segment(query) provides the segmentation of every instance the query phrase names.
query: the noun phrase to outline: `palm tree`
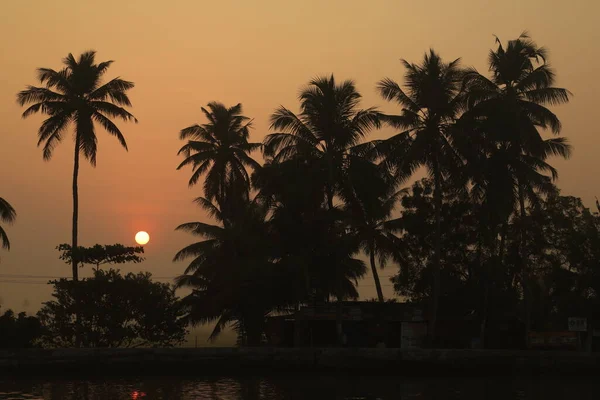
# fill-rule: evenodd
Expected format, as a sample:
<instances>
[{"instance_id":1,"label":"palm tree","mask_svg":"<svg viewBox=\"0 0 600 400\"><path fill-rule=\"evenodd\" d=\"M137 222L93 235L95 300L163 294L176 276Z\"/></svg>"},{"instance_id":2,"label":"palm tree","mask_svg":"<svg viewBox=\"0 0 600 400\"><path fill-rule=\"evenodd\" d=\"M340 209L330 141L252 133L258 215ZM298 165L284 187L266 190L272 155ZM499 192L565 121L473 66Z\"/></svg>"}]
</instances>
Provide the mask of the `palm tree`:
<instances>
[{"instance_id":1,"label":"palm tree","mask_svg":"<svg viewBox=\"0 0 600 400\"><path fill-rule=\"evenodd\" d=\"M125 121L138 120L121 106L132 106L126 92L134 87L134 83L117 78L102 84L102 78L113 61L95 63L95 51L86 51L76 60L72 53L63 59L64 68L57 71L47 68L38 68L38 78L43 87L29 86L17 94L17 101L21 106L32 104L23 113L24 118L39 112L49 116L38 129L38 146L43 144L43 160L50 160L54 149L62 140L69 125L73 123L75 130L74 164L72 190L73 194L72 248L78 248L78 177L80 153L90 162L92 166L96 166L97 140L95 129L96 122L111 135L115 136L123 147L127 150L127 145L123 134L110 118L119 118ZM73 257L72 264L73 279L78 281L77 257Z\"/></svg>"},{"instance_id":2,"label":"palm tree","mask_svg":"<svg viewBox=\"0 0 600 400\"><path fill-rule=\"evenodd\" d=\"M370 264L379 302L384 302L384 297L377 269L377 258L381 268L385 267L390 257L398 261L401 257L398 251L401 241L393 234L394 229L393 225L395 220L389 220L401 196L407 193L406 189L390 194L395 185L383 178L378 189L376 182L359 186L355 191L356 201L350 200L346 202L345 209L351 220L351 229L358 239L365 254L369 256ZM383 194L377 194L378 190Z\"/></svg>"},{"instance_id":3,"label":"palm tree","mask_svg":"<svg viewBox=\"0 0 600 400\"><path fill-rule=\"evenodd\" d=\"M461 94L461 87L463 72L459 65L460 58L445 64L438 54L431 49L420 64L413 64L402 59L406 72L404 78L406 90L402 89L400 85L387 77L378 83L378 90L384 99L397 102L402 108L400 115L386 116L386 122L393 127L403 130L386 141L383 152L386 153L386 164L393 168L399 181L406 179L420 166L425 166L434 180L434 193L436 230L435 234L431 314L429 334L430 339L434 339L437 319L438 300L440 291L441 235L442 181L461 161L452 145L452 127L461 111L463 102Z\"/></svg>"},{"instance_id":4,"label":"palm tree","mask_svg":"<svg viewBox=\"0 0 600 400\"><path fill-rule=\"evenodd\" d=\"M357 91L353 82L348 80L337 84L333 75L329 77L319 77L313 80L299 94L301 113L297 115L285 107L278 108L271 117L271 129L277 132L267 136L264 141L264 153L268 161L276 164L288 161L299 161L310 165L312 169L321 171L323 179L315 183L322 185L321 189L325 195L327 211L334 213L334 198L339 195L343 200L352 197L353 182L348 171L352 165L370 164L368 157L373 155L374 143L361 143L369 131L380 126L380 114L375 108L357 109L361 96ZM338 339L341 343L342 334L341 307L343 285L341 280L337 286L337 323ZM339 270L334 274L341 279L345 272L338 269L353 263L334 262L334 267ZM341 231L335 222L337 219L332 216L330 230L332 235L339 235ZM365 178L377 169L371 167L362 169ZM342 259L353 259L349 254ZM378 175L370 175L374 179L378 179Z\"/></svg>"},{"instance_id":5,"label":"palm tree","mask_svg":"<svg viewBox=\"0 0 600 400\"><path fill-rule=\"evenodd\" d=\"M373 149L373 143L360 143L372 129L380 127L380 114L375 108L357 109L361 96L356 90L353 82L348 80L337 85L333 75L328 78L320 77L312 80L299 96L301 104L301 113L297 115L285 107L278 108L271 117L271 129L278 132L267 135L264 141L264 155L275 163L280 163L290 160L302 160L314 166L324 174L324 191L326 196L327 206L330 210L334 208L334 196L343 193L348 181L347 176L348 166L361 161Z\"/></svg>"},{"instance_id":6,"label":"palm tree","mask_svg":"<svg viewBox=\"0 0 600 400\"><path fill-rule=\"evenodd\" d=\"M464 118L471 122L477 121L489 142L494 144L496 150L509 152L514 180L515 203L520 224L519 256L521 263L523 292L526 311L526 331L530 329L530 291L528 287L529 275L525 254L527 231L526 201L536 202L537 193L552 193L552 188L548 181L541 185L539 173L550 173L552 181L557 178L557 172L546 161L552 154L567 158L570 154L570 147L564 137L545 139L541 136L540 130L549 130L556 135L560 134L561 124L559 118L546 107L567 103L571 94L567 89L553 87L556 75L547 61L547 51L534 43L527 34L524 33L515 40L510 40L505 49L498 38L496 50L491 50L489 56L489 66L492 76L490 80L473 69L468 70L465 75L466 98L468 109Z\"/></svg>"},{"instance_id":7,"label":"palm tree","mask_svg":"<svg viewBox=\"0 0 600 400\"><path fill-rule=\"evenodd\" d=\"M0 222L6 223L10 224L13 223L16 218L16 213L13 207L4 199L0 197ZM4 249L10 250L10 242L7 235L1 225L0 228L0 243Z\"/></svg>"},{"instance_id":8,"label":"palm tree","mask_svg":"<svg viewBox=\"0 0 600 400\"><path fill-rule=\"evenodd\" d=\"M183 299L189 322L193 324L202 324L216 321L216 325L209 339L214 340L221 332L225 326L232 324L241 335L246 338L248 345L254 346L259 344L264 325L264 318L272 311L286 304L287 292L287 281L282 280L280 272L271 261L269 229L266 217L267 208L256 202L247 202L245 208L236 214L236 218L226 225L221 210L207 199L200 197L195 200L212 217L221 224L215 225L198 222L193 222L180 225L177 229L191 233L205 239L185 247L176 254L174 261L192 259L184 274L177 279L177 286L192 288L192 293Z\"/></svg>"},{"instance_id":9,"label":"palm tree","mask_svg":"<svg viewBox=\"0 0 600 400\"><path fill-rule=\"evenodd\" d=\"M221 103L212 102L207 105L207 109L201 108L209 123L200 125L196 124L181 130L180 139L189 141L178 151L186 158L180 163L177 170L187 165L192 165L193 173L189 181L190 186L195 185L203 174L207 174L204 183L204 195L209 201L216 200L221 210L226 211L225 202L229 191L232 196L236 196L248 201L250 186L250 177L245 167L256 169L261 166L249 155L255 150L260 148L262 144L248 142L251 125L251 119L242 115L242 105L238 104L228 108Z\"/></svg>"}]
</instances>

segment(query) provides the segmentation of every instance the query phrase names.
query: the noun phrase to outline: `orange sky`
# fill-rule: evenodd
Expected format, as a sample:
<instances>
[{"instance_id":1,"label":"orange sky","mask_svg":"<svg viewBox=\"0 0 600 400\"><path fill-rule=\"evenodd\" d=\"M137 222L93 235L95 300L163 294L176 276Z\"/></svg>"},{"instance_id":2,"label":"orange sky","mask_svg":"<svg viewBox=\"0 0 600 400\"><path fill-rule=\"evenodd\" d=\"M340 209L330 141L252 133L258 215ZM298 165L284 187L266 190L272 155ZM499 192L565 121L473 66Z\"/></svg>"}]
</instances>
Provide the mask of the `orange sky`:
<instances>
[{"instance_id":1,"label":"orange sky","mask_svg":"<svg viewBox=\"0 0 600 400\"><path fill-rule=\"evenodd\" d=\"M600 7L596 1L514 0L499 2L471 0L409 2L377 0L232 1L192 1L106 0L94 3L78 0L47 1L3 1L0 10L0 192L18 211L18 223L7 228L13 249L0 255L0 297L2 306L34 312L51 293L47 285L6 283L2 274L69 275L69 267L57 259L56 244L70 241L72 144L69 136L57 149L51 162L43 162L35 133L42 117L22 120L14 95L28 84L35 84L36 67L60 68L63 56L95 48L98 60L116 60L106 78L120 76L137 84L130 93L139 125L120 123L131 151L122 150L115 139L100 131L97 169L84 164L80 174L80 242L84 245L121 242L132 245L135 231L145 229L151 234L146 263L122 268L128 271L148 270L157 276L173 276L182 272L184 265L170 262L175 252L192 240L190 236L172 231L180 223L205 218L190 200L201 194L200 187L187 189L188 171L177 171L178 130L201 120L200 107L213 99L228 104L243 103L246 115L256 119L252 140L260 141L268 131L268 116L280 103L296 110L298 89L315 75L334 73L339 80L353 78L364 97L363 107L376 106L392 111L375 93L375 82L386 76L401 80L400 58L416 61L432 46L447 60L462 57L465 64L485 70L487 53L494 44L493 33L507 41L527 28L537 42L550 48L551 61L558 74L558 83L575 93L571 104L555 109L575 150L571 160L554 162L561 175L559 184L564 193L580 196L589 206L600 191L600 162L596 151L600 142L596 126L598 82L594 72L600 70L597 19ZM376 295L370 277L361 283L361 293L368 298ZM394 272L391 267L381 274L386 277Z\"/></svg>"}]
</instances>

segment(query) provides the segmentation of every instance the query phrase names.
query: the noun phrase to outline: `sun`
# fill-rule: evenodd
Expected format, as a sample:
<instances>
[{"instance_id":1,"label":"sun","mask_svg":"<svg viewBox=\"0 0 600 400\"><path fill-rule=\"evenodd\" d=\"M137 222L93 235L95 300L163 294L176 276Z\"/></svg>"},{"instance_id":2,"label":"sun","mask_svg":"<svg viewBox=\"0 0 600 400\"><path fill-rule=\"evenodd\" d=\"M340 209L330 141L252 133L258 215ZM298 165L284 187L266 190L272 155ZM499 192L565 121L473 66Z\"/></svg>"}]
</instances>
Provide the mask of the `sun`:
<instances>
[{"instance_id":1,"label":"sun","mask_svg":"<svg viewBox=\"0 0 600 400\"><path fill-rule=\"evenodd\" d=\"M143 245L147 244L149 241L150 237L148 233L144 231L138 231L135 236L135 240L138 244Z\"/></svg>"}]
</instances>

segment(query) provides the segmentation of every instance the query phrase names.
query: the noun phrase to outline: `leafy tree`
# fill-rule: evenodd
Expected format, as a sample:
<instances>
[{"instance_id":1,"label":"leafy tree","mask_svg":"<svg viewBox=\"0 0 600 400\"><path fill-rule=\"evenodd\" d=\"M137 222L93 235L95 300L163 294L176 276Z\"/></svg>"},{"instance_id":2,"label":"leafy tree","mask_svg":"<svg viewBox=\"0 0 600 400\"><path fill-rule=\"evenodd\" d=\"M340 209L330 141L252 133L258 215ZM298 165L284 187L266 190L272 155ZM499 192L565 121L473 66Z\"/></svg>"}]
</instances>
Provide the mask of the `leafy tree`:
<instances>
[{"instance_id":1,"label":"leafy tree","mask_svg":"<svg viewBox=\"0 0 600 400\"><path fill-rule=\"evenodd\" d=\"M97 244L92 247L78 247L77 253L76 257L82 268L84 264L90 264L95 265L97 270L103 265L108 264L141 263L145 259L137 254L144 254L144 246L128 247L121 244L107 245L101 245ZM72 264L73 254L71 246L67 244L62 244L56 247L61 253L59 258L69 264Z\"/></svg>"},{"instance_id":2,"label":"leafy tree","mask_svg":"<svg viewBox=\"0 0 600 400\"><path fill-rule=\"evenodd\" d=\"M52 156L54 148L61 142L69 125L74 125L75 131L74 138L75 142L73 180L72 189L73 193L72 248L78 248L78 177L80 153L90 162L92 166L96 166L97 140L95 129L95 123L100 125L111 135L115 136L123 147L127 149L125 138L111 118L119 118L125 121L138 121L123 106L132 106L126 92L134 87L134 83L117 78L101 84L102 78L113 61L107 61L95 64L95 51L89 51L80 55L78 60L70 53L63 61L65 68L57 71L47 68L38 68L38 78L43 87L28 86L16 96L20 106L31 104L23 114L24 118L39 112L49 116L38 129L38 146L43 144L43 158L48 161ZM72 262L73 279L78 280L77 260L73 257Z\"/></svg>"},{"instance_id":3,"label":"leafy tree","mask_svg":"<svg viewBox=\"0 0 600 400\"><path fill-rule=\"evenodd\" d=\"M434 197L435 185L431 179L423 179L414 183L409 191L405 192L400 200L403 210L402 216L387 223L389 228L397 233L402 260L400 271L393 279L395 292L414 301L423 301L431 297L430 277L435 258L435 201ZM441 218L442 246L445 256L442 261L440 274L443 282L441 296L444 304L453 296L464 296L469 284L472 288L477 287L480 279L478 269L476 265L478 224L476 211L468 196L451 188L446 181L443 189L446 194L440 214ZM471 310L476 303L472 296L476 293L471 293L469 299Z\"/></svg>"},{"instance_id":4,"label":"leafy tree","mask_svg":"<svg viewBox=\"0 0 600 400\"><path fill-rule=\"evenodd\" d=\"M600 304L600 216L591 212L578 197L561 196L557 193L528 208L528 231L531 238L526 243L527 264L531 266L530 270L532 291L532 328L537 330L552 329L567 329L566 323L568 316L583 315L588 317L591 325L593 321L600 322L600 315L597 311ZM517 260L521 253L517 236L512 247L513 259Z\"/></svg>"},{"instance_id":5,"label":"leafy tree","mask_svg":"<svg viewBox=\"0 0 600 400\"><path fill-rule=\"evenodd\" d=\"M14 312L9 309L0 316L0 348L27 348L36 347L42 334L42 327L38 318L31 316L27 316L26 313L22 312L15 316Z\"/></svg>"},{"instance_id":6,"label":"leafy tree","mask_svg":"<svg viewBox=\"0 0 600 400\"><path fill-rule=\"evenodd\" d=\"M378 89L384 99L397 102L402 108L401 115L385 116L386 123L402 131L386 141L383 148L387 163L395 172L397 178L401 181L411 176L418 167L425 166L433 178L435 187L435 224L434 257L432 268L432 286L431 297L432 307L429 334L434 339L440 287L441 249L442 251L441 236L442 181L460 165L461 161L452 145L452 128L463 107L463 98L461 94L463 71L460 67L458 59L448 63L443 62L438 54L431 49L420 64L413 64L402 59L406 72L404 78L405 90L393 80L386 78L379 82Z\"/></svg>"},{"instance_id":7,"label":"leafy tree","mask_svg":"<svg viewBox=\"0 0 600 400\"><path fill-rule=\"evenodd\" d=\"M85 278L78 282L62 279L50 282L54 285L53 300L46 302L37 315L46 331L41 342L48 347L73 347L78 337L83 347L160 347L171 346L183 342L186 332L186 326L181 305L175 295L174 289L169 284L153 282L150 273L143 273L122 275L118 270L110 269L106 271L97 269L92 278Z\"/></svg>"},{"instance_id":8,"label":"leafy tree","mask_svg":"<svg viewBox=\"0 0 600 400\"><path fill-rule=\"evenodd\" d=\"M228 108L221 103L211 101L206 108L202 107L202 111L208 120L207 124L200 125L196 124L181 130L180 139L188 141L179 151L185 158L178 167L179 169L192 164L193 173L189 181L190 186L196 184L202 175L206 174L204 182L204 195L209 201L216 200L222 210L224 209L226 199L229 195L248 200L250 185L250 180L246 167L254 169L261 167L250 155L254 150L260 149L261 144L248 142L251 125L251 120L242 114L242 105L238 104Z\"/></svg>"},{"instance_id":9,"label":"leafy tree","mask_svg":"<svg viewBox=\"0 0 600 400\"><path fill-rule=\"evenodd\" d=\"M13 207L4 199L0 197L0 222L6 223L10 224L13 223L16 217L16 213ZM10 248L10 242L6 233L0 224L0 242L3 248L9 250Z\"/></svg>"}]
</instances>

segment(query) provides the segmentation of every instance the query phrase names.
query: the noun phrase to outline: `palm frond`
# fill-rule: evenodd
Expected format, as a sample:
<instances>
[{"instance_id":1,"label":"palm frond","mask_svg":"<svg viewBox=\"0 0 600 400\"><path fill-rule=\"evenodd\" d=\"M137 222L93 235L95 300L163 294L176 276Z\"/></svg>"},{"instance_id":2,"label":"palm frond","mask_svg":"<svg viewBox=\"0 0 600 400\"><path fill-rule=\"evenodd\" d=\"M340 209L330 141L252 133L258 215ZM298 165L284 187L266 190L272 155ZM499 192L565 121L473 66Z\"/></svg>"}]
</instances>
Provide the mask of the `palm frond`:
<instances>
[{"instance_id":1,"label":"palm frond","mask_svg":"<svg viewBox=\"0 0 600 400\"><path fill-rule=\"evenodd\" d=\"M48 88L44 88L31 86L27 86L27 89L19 92L17 95L17 101L20 106L24 106L25 104L32 103L57 102L67 100L65 95L58 93L53 91Z\"/></svg>"},{"instance_id":2,"label":"palm frond","mask_svg":"<svg viewBox=\"0 0 600 400\"><path fill-rule=\"evenodd\" d=\"M416 104L414 100L409 97L396 82L389 78L385 78L378 83L377 88L381 96L386 100L391 101L395 101L404 108L406 108L411 111L415 112L419 111L420 107Z\"/></svg>"},{"instance_id":3,"label":"palm frond","mask_svg":"<svg viewBox=\"0 0 600 400\"><path fill-rule=\"evenodd\" d=\"M131 89L135 86L133 82L128 81L118 78L114 78L98 88L88 95L88 99L96 101L106 101L108 98L118 105L127 106L131 106L131 102L125 92Z\"/></svg>"},{"instance_id":4,"label":"palm frond","mask_svg":"<svg viewBox=\"0 0 600 400\"><path fill-rule=\"evenodd\" d=\"M100 123L106 131L117 138L122 146L126 150L128 150L127 144L125 139L123 135L116 125L109 119L104 115L96 111L93 115L94 120Z\"/></svg>"}]
</instances>

